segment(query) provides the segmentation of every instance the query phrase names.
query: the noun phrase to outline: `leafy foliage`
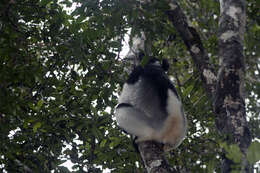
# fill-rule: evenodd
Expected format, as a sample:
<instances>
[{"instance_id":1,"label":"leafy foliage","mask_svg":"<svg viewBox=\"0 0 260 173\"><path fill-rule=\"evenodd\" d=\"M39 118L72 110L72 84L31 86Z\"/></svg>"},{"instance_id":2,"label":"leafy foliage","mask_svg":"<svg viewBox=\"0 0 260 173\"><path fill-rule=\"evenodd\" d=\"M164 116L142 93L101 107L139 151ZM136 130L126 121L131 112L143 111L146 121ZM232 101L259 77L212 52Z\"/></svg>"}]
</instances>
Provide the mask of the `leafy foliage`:
<instances>
[{"instance_id":1,"label":"leafy foliage","mask_svg":"<svg viewBox=\"0 0 260 173\"><path fill-rule=\"evenodd\" d=\"M106 0L76 0L72 2L68 0L55 1L37 0L17 1L1 0L0 5L0 140L0 170L10 172L26 172L28 168L34 172L70 172L63 164L68 159L74 164L73 168L74 172L100 172L107 167L113 172L131 172L138 169L142 170L142 166L139 156L131 145L131 140L117 127L113 117L114 108L117 102L117 96L125 76L123 72L124 64L120 55L124 38L131 27L135 26L136 30L131 30L132 34L140 33L140 29L144 29L153 43L151 52L156 56L168 57L171 63L170 75L174 77L177 88L180 92L189 121L189 133L182 146L169 154L170 162L180 170L184 168L192 172L219 171L220 154L224 152L220 146L222 139L218 134L214 125L214 116L210 102L202 88L197 71L182 41L170 23L165 20L164 11L169 8L163 0L146 5L136 1ZM259 17L255 17L256 5L256 0L250 0L247 6L248 10L247 29L245 40L246 72L247 109L249 117L249 124L253 137L260 138L259 124L259 105L260 89L259 76L260 72L259 61ZM218 68L217 47L218 4L214 1L199 0L197 4L187 0L181 0L180 4L193 25L199 32L213 64ZM253 143L248 156L249 162L254 163L259 159L259 154L253 155L259 143ZM75 9L68 13L65 9L76 5ZM169 46L168 39L174 39Z\"/></svg>"}]
</instances>

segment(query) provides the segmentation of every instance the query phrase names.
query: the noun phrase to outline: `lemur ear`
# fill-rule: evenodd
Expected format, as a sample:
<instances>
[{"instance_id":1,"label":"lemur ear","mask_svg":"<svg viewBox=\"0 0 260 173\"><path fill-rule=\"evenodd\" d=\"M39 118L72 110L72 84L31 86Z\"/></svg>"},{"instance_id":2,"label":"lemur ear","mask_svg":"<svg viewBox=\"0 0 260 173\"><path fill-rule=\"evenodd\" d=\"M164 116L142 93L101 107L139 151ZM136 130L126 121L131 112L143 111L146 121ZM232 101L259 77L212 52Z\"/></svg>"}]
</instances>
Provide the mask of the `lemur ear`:
<instances>
[{"instance_id":1,"label":"lemur ear","mask_svg":"<svg viewBox=\"0 0 260 173\"><path fill-rule=\"evenodd\" d=\"M169 67L169 64L167 59L163 59L162 63L162 67L164 71L168 71Z\"/></svg>"}]
</instances>

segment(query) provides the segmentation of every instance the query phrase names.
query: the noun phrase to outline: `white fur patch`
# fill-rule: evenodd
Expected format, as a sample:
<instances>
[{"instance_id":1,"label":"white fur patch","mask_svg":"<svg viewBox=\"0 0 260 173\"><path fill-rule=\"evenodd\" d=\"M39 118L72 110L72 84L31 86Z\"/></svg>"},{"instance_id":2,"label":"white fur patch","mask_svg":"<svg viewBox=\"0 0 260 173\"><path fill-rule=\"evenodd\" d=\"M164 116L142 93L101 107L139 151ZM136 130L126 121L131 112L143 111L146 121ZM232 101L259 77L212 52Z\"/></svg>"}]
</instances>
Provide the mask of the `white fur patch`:
<instances>
[{"instance_id":1,"label":"white fur patch","mask_svg":"<svg viewBox=\"0 0 260 173\"><path fill-rule=\"evenodd\" d=\"M169 114L169 116L178 116L182 117L181 108L181 103L178 99L177 97L172 90L168 89L168 93L167 106L167 110Z\"/></svg>"},{"instance_id":2,"label":"white fur patch","mask_svg":"<svg viewBox=\"0 0 260 173\"><path fill-rule=\"evenodd\" d=\"M136 95L137 91L136 88L139 88L138 84L139 86L140 84L140 80L134 84L128 84L126 83L124 84L122 92L119 98L119 103L123 103L125 102L129 103L130 100L135 100L138 99L134 97L137 97L137 93Z\"/></svg>"},{"instance_id":3,"label":"white fur patch","mask_svg":"<svg viewBox=\"0 0 260 173\"><path fill-rule=\"evenodd\" d=\"M149 122L145 122L137 117L146 116L142 114L144 113L140 111L139 110L132 107L121 107L123 108L118 108L115 114L118 125L124 129L129 133L139 137L143 137L152 136L153 130L146 124Z\"/></svg>"}]
</instances>

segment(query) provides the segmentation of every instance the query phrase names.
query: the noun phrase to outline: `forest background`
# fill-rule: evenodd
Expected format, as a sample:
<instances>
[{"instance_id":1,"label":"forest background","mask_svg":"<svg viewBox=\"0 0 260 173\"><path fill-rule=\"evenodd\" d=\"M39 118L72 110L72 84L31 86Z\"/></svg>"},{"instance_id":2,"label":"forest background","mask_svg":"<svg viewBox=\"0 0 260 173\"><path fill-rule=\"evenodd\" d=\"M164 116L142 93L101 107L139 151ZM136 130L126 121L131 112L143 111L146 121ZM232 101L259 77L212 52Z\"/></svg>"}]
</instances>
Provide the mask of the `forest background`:
<instances>
[{"instance_id":1,"label":"forest background","mask_svg":"<svg viewBox=\"0 0 260 173\"><path fill-rule=\"evenodd\" d=\"M240 24L236 28L242 27L242 36L234 39L238 46L229 47L223 43L223 24L225 8L221 10L223 3L215 0L180 0L174 2L185 17L181 20L184 28L180 29L180 24L170 17L176 14L170 1L100 0L57 0L1 0L0 5L0 171L5 172L99 172L106 170L113 172L142 172L144 168L142 158L133 148L131 140L116 124L114 117L114 109L117 103L117 98L127 74L124 69L131 67L131 62L125 61L123 53L123 44L129 44L125 38L129 38L130 53L134 45L133 38L144 32L147 39L145 43L149 45L145 52L160 58L167 58L170 63L169 75L173 80L182 100L189 125L187 137L179 148L165 155L169 163L176 171L195 172L223 172L223 163L230 163L228 171L259 171L260 149L260 59L259 55L260 41L260 5L256 0L225 1L243 7L241 12L246 11L246 25ZM222 93L229 94L233 92L239 99L239 109L244 110L240 118L231 119L240 116L239 111L234 108L231 112L225 104L221 94L216 89L224 78L218 77L227 62L224 55L236 54L236 52L243 52L237 60L229 57L233 63L241 62L242 73L235 76L240 86L229 89L223 88ZM234 120L240 125L245 133L236 136L236 127L229 128ZM213 81L210 87L203 76L205 68ZM200 56L194 55L193 44L199 47ZM184 40L189 32L197 40ZM219 97L213 97L210 88L215 88ZM73 165L69 170L65 164L69 162ZM232 16L241 15L235 12ZM207 59L197 59L202 56ZM220 111L224 105L225 111Z\"/></svg>"}]
</instances>

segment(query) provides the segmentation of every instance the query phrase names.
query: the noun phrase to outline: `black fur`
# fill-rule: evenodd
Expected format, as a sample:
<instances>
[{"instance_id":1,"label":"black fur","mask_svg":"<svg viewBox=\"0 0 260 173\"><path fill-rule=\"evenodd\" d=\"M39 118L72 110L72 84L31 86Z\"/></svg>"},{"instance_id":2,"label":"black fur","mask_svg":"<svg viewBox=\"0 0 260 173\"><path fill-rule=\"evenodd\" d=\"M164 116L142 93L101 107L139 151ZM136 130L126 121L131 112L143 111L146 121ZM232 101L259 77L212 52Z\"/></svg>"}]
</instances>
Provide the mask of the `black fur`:
<instances>
[{"instance_id":1,"label":"black fur","mask_svg":"<svg viewBox=\"0 0 260 173\"><path fill-rule=\"evenodd\" d=\"M164 109L167 107L166 103L168 95L168 89L171 89L176 95L178 98L177 92L174 86L170 80L165 72L169 69L169 65L167 60L165 58L163 61L161 66L156 65L152 64L159 60L155 58L151 58L148 64L143 67L140 65L135 68L134 69L130 75L127 81L128 84L132 84L136 83L139 79L141 77L151 85L157 92L158 96L159 96L161 105L160 106Z\"/></svg>"},{"instance_id":2,"label":"black fur","mask_svg":"<svg viewBox=\"0 0 260 173\"><path fill-rule=\"evenodd\" d=\"M115 108L128 107L132 107L134 106L128 103L121 103Z\"/></svg>"},{"instance_id":3,"label":"black fur","mask_svg":"<svg viewBox=\"0 0 260 173\"><path fill-rule=\"evenodd\" d=\"M169 67L169 63L168 63L167 59L163 59L162 64L162 69L163 67L164 71L168 71Z\"/></svg>"},{"instance_id":4,"label":"black fur","mask_svg":"<svg viewBox=\"0 0 260 173\"><path fill-rule=\"evenodd\" d=\"M143 70L144 70L142 66L138 65L140 66L135 67L131 74L130 75L127 81L125 81L129 84L133 84L135 83L139 80L139 76L143 74Z\"/></svg>"}]
</instances>

